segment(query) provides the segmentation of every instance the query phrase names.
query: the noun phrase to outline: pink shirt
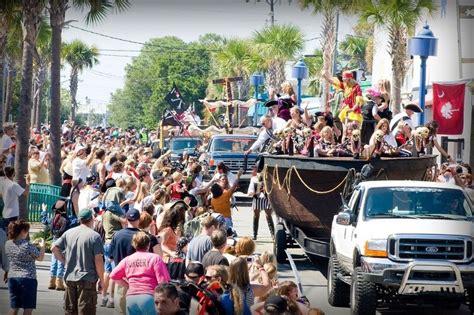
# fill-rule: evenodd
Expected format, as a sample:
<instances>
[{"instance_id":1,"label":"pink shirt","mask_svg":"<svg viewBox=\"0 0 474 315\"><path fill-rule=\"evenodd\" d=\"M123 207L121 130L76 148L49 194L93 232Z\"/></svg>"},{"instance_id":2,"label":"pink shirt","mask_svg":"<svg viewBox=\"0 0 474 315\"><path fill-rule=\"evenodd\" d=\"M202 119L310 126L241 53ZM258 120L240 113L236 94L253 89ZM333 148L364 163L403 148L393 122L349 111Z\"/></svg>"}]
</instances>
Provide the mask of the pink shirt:
<instances>
[{"instance_id":1,"label":"pink shirt","mask_svg":"<svg viewBox=\"0 0 474 315\"><path fill-rule=\"evenodd\" d=\"M153 295L154 290L157 285L161 283L166 283L170 281L169 271L159 255L147 252L139 251L123 259L113 270L110 275L111 280L121 280L125 278L128 281L129 287L126 295L150 294Z\"/></svg>"}]
</instances>

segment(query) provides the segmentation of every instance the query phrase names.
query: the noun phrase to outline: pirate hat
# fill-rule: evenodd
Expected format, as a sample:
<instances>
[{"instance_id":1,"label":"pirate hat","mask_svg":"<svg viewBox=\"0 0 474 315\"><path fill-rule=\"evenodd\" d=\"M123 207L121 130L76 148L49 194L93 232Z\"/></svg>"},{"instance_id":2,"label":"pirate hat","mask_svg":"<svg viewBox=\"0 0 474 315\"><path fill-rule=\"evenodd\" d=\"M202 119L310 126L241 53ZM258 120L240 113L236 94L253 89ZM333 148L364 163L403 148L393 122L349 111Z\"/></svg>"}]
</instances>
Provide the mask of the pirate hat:
<instances>
[{"instance_id":1,"label":"pirate hat","mask_svg":"<svg viewBox=\"0 0 474 315\"><path fill-rule=\"evenodd\" d=\"M418 105L413 103L410 103L406 105L405 104L404 109L411 110L414 112L419 113L423 112L423 111Z\"/></svg>"}]
</instances>

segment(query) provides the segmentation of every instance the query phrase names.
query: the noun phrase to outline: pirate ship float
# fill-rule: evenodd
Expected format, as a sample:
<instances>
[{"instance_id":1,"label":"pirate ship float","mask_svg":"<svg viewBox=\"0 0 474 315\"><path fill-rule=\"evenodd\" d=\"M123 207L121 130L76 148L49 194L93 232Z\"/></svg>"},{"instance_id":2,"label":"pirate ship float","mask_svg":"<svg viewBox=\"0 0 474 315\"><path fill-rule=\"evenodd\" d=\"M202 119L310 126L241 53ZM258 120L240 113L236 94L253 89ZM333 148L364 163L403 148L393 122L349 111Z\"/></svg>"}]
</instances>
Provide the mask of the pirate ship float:
<instances>
[{"instance_id":1,"label":"pirate ship float","mask_svg":"<svg viewBox=\"0 0 474 315\"><path fill-rule=\"evenodd\" d=\"M275 237L275 253L280 264L286 260L285 250L288 244L295 242L309 254L326 257L330 255L329 244L332 220L342 206L341 194L347 194L356 180L360 180L362 167L371 164L372 175L369 179L414 180L429 179L436 161L436 155L426 155L419 157L406 157L384 158L369 161L347 157L314 157L279 155L264 155L259 165L263 165L262 174L264 188L275 212L280 218Z\"/></svg>"}]
</instances>

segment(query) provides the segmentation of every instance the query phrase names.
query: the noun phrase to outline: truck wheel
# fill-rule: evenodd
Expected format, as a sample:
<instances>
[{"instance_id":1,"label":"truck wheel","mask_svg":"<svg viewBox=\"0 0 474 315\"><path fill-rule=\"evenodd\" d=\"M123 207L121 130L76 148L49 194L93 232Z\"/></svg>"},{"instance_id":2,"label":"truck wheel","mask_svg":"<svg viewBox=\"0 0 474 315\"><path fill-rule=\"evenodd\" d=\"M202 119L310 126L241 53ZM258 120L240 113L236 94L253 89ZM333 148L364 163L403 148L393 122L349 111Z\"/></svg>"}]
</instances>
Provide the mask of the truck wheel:
<instances>
[{"instance_id":1,"label":"truck wheel","mask_svg":"<svg viewBox=\"0 0 474 315\"><path fill-rule=\"evenodd\" d=\"M328 303L333 306L338 307L345 307L349 305L350 295L350 287L345 283L341 280L337 278L338 273L341 273L341 268L338 261L336 256L332 255L329 261L327 278L328 284L327 289L328 299Z\"/></svg>"},{"instance_id":2,"label":"truck wheel","mask_svg":"<svg viewBox=\"0 0 474 315\"><path fill-rule=\"evenodd\" d=\"M352 275L352 280L350 292L351 315L376 315L377 299L376 285L371 282L365 281L363 277L363 273L361 267L357 267L354 271Z\"/></svg>"},{"instance_id":3,"label":"truck wheel","mask_svg":"<svg viewBox=\"0 0 474 315\"><path fill-rule=\"evenodd\" d=\"M276 227L274 245L274 253L276 257L278 263L285 264L287 263L287 257L285 252L286 248L286 232L284 226L281 224L277 224Z\"/></svg>"}]
</instances>

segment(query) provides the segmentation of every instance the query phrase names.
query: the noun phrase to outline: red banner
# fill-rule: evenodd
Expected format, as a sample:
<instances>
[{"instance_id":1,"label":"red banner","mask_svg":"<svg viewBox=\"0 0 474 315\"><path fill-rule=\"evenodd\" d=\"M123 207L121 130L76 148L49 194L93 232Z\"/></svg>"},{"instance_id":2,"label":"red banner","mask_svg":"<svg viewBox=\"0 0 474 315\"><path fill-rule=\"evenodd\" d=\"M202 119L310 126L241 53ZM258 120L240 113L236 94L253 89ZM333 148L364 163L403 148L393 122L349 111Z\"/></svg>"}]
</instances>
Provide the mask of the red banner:
<instances>
[{"instance_id":1,"label":"red banner","mask_svg":"<svg viewBox=\"0 0 474 315\"><path fill-rule=\"evenodd\" d=\"M439 124L438 134L447 135L461 135L463 132L464 108L465 90L465 83L457 84L443 84L433 83L433 120L436 120Z\"/></svg>"}]
</instances>

